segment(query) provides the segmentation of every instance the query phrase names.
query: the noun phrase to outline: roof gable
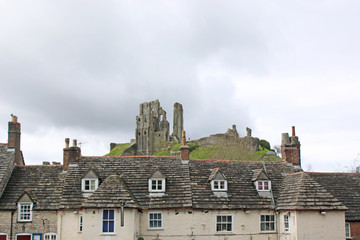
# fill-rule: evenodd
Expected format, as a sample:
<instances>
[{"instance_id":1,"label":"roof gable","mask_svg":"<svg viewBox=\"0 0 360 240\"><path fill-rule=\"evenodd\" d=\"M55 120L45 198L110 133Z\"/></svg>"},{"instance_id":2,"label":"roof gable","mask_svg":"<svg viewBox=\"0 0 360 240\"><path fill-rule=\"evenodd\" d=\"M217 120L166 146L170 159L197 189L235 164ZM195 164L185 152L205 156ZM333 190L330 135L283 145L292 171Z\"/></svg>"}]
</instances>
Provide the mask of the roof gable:
<instances>
[{"instance_id":1,"label":"roof gable","mask_svg":"<svg viewBox=\"0 0 360 240\"><path fill-rule=\"evenodd\" d=\"M151 174L150 179L158 178L162 179L166 178L161 172L160 170L157 170L152 173L154 174Z\"/></svg>"},{"instance_id":2,"label":"roof gable","mask_svg":"<svg viewBox=\"0 0 360 240\"><path fill-rule=\"evenodd\" d=\"M92 167L90 167L88 171L84 174L82 178L99 178L99 177L94 168Z\"/></svg>"},{"instance_id":3,"label":"roof gable","mask_svg":"<svg viewBox=\"0 0 360 240\"><path fill-rule=\"evenodd\" d=\"M122 204L125 204L126 207L139 207L135 199L129 190L121 176L113 174L107 177L103 183L98 187L96 191L83 202L82 206L85 208L104 207L104 208L108 207L112 208L113 207L121 207Z\"/></svg>"},{"instance_id":4,"label":"roof gable","mask_svg":"<svg viewBox=\"0 0 360 240\"><path fill-rule=\"evenodd\" d=\"M215 168L213 169L212 169L211 173L208 179L208 181L217 180L226 180L226 179L225 175L221 172L220 168Z\"/></svg>"},{"instance_id":5,"label":"roof gable","mask_svg":"<svg viewBox=\"0 0 360 240\"><path fill-rule=\"evenodd\" d=\"M265 169L256 169L255 168L254 173L252 177L252 181L265 180L269 180L269 178L264 170Z\"/></svg>"},{"instance_id":6,"label":"roof gable","mask_svg":"<svg viewBox=\"0 0 360 240\"><path fill-rule=\"evenodd\" d=\"M33 203L37 202L36 196L35 198L30 191L26 190L24 192L19 198L16 202L33 202Z\"/></svg>"}]
</instances>

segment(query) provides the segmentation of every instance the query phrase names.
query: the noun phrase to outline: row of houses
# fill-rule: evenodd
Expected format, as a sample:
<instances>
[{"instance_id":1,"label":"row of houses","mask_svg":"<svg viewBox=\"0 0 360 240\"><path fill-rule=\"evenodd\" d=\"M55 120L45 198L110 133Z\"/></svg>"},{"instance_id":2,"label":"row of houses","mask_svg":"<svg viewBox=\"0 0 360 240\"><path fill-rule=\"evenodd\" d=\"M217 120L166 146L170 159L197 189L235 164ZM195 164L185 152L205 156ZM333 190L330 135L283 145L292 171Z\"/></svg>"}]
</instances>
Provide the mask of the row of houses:
<instances>
[{"instance_id":1,"label":"row of houses","mask_svg":"<svg viewBox=\"0 0 360 240\"><path fill-rule=\"evenodd\" d=\"M196 240L223 239L266 240L359 239L360 207L360 174L336 173L315 173L305 172L301 169L300 150L300 143L293 130L292 136L282 134L282 162L227 161L219 160L198 160L189 158L189 149L183 135L183 144L180 148L180 156L167 157L147 156L136 156L116 157L112 156L92 157L82 156L75 139L71 147L69 139L65 140L63 163L46 163L42 165L25 165L20 146L20 124L15 117L9 122L8 143L0 144L0 240L78 240L82 239L107 240L123 239L129 240L172 239Z\"/></svg>"}]
</instances>

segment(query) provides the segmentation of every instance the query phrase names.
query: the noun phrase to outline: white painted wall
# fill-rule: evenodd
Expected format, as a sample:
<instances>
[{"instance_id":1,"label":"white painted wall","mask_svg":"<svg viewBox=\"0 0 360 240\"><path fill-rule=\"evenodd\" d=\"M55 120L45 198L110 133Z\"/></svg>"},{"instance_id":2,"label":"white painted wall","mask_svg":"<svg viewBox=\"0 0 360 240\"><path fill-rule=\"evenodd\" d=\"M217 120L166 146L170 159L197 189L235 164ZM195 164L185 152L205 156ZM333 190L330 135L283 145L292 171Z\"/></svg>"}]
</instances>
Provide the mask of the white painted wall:
<instances>
[{"instance_id":1,"label":"white painted wall","mask_svg":"<svg viewBox=\"0 0 360 240\"><path fill-rule=\"evenodd\" d=\"M61 229L59 231L61 236L60 240L89 240L87 239L96 240L112 240L119 239L130 240L137 239L138 225L138 216L137 218L138 211L133 209L125 209L124 218L124 227L121 226L121 213L120 209L115 209L115 233L102 233L102 209L87 209L85 210L79 211L75 214L74 211L62 211L59 218L61 222L59 225ZM83 231L79 233L79 215L83 215Z\"/></svg>"},{"instance_id":2,"label":"white painted wall","mask_svg":"<svg viewBox=\"0 0 360 240\"><path fill-rule=\"evenodd\" d=\"M239 211L210 211L206 213L203 211L192 211L191 215L188 210L179 210L179 214L175 214L175 210L161 210L157 211L151 210L153 211L145 211L139 215L140 219L140 225L139 236L143 236L145 240L155 239L157 237L160 239L174 239L178 240L187 239L206 240L217 239L215 240L223 239L232 240L230 239L247 240L273 240L277 239L277 232L265 233L260 233L260 211L250 211L248 214L241 210ZM231 214L233 217L233 231L230 233L216 233L216 214ZM161 212L163 215L163 229L151 230L148 226L148 212ZM261 213L273 213L265 211Z\"/></svg>"},{"instance_id":3,"label":"white painted wall","mask_svg":"<svg viewBox=\"0 0 360 240\"><path fill-rule=\"evenodd\" d=\"M274 211L263 211L253 210L247 213L241 210L233 211L220 211L180 210L145 210L141 213L134 209L125 209L125 227L120 227L120 209L115 209L115 234L106 234L102 233L102 209L87 209L74 214L74 211L61 211L59 215L60 240L83 240L87 239L96 240L113 240L117 239L126 240L137 240L139 236L147 240L159 239L166 240L236 240L311 240L332 239L330 240L344 239L345 233L344 222L345 224L345 216L344 212L327 212L324 216L317 211L305 212L290 212L290 232L284 232L283 215L289 212L283 212L275 214L276 226L276 231L272 232L260 232L260 214L272 214ZM233 216L233 231L228 233L216 233L216 216L219 214L229 214ZM163 225L163 229L150 229L148 225L148 216L149 212L161 212L163 217L162 221ZM80 213L83 215L83 232L79 233L78 229Z\"/></svg>"}]
</instances>

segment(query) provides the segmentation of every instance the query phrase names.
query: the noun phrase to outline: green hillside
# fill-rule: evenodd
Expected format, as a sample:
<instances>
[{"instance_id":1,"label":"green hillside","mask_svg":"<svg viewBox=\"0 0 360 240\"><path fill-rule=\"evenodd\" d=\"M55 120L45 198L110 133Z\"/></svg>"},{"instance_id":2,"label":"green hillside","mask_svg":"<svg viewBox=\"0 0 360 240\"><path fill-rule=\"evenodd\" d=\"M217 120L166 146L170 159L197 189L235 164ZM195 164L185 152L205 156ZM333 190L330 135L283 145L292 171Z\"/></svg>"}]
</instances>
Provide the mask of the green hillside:
<instances>
[{"instance_id":1,"label":"green hillside","mask_svg":"<svg viewBox=\"0 0 360 240\"><path fill-rule=\"evenodd\" d=\"M114 148L107 154L105 155L112 156L120 156L126 148L127 148L132 144L128 143L123 143L125 144L120 144Z\"/></svg>"},{"instance_id":2,"label":"green hillside","mask_svg":"<svg viewBox=\"0 0 360 240\"><path fill-rule=\"evenodd\" d=\"M190 158L195 159L223 160L232 160L255 161L259 161L263 160L270 161L281 161L280 157L273 155L265 155L269 150L261 147L259 151L255 152L243 150L239 145L213 146L215 147L199 147L193 142L188 142L187 144L190 148ZM181 144L169 144L167 150L158 152L153 155L158 156L170 156L171 152L175 152L179 151ZM130 146L130 142L125 144L121 144L116 147L107 155L116 156L120 156L125 149Z\"/></svg>"}]
</instances>

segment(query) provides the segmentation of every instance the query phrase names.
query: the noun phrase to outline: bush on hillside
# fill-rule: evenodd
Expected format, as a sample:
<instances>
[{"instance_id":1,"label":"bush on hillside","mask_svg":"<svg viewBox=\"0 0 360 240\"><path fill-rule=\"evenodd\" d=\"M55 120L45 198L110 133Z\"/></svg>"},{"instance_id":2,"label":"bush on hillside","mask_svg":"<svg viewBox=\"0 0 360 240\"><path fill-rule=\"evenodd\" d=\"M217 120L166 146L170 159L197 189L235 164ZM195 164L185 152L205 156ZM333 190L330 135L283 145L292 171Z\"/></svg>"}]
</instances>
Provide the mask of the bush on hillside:
<instances>
[{"instance_id":1,"label":"bush on hillside","mask_svg":"<svg viewBox=\"0 0 360 240\"><path fill-rule=\"evenodd\" d=\"M270 144L269 142L263 139L262 138L259 142L259 146L263 148L264 149L270 150L271 149Z\"/></svg>"}]
</instances>

